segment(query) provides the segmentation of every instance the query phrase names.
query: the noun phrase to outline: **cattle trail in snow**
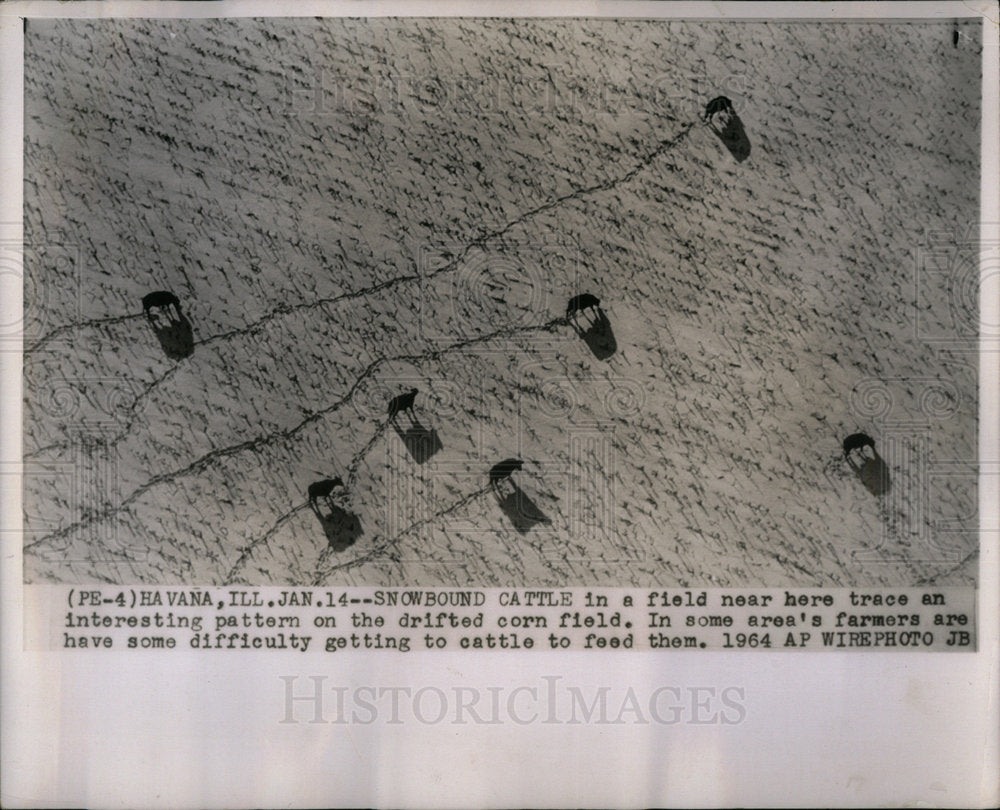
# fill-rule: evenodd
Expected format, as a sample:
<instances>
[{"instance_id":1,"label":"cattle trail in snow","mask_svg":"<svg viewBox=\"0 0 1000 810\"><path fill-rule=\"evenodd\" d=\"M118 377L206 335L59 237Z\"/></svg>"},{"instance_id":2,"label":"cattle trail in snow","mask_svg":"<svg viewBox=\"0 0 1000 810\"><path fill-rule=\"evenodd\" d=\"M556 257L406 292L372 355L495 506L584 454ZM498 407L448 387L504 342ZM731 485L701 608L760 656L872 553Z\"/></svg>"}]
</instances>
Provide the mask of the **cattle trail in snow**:
<instances>
[{"instance_id":1,"label":"cattle trail in snow","mask_svg":"<svg viewBox=\"0 0 1000 810\"><path fill-rule=\"evenodd\" d=\"M945 586L977 583L977 292L971 276L979 216L980 37L976 23L941 23L729 23L610 20L329 19L127 20L30 20L25 31L25 232L24 573L26 582L430 586ZM526 462L493 498L485 481L499 458ZM344 485L313 504L303 498L318 470ZM877 455L844 459L844 437L870 435ZM163 317L136 311L153 290L175 296ZM416 407L387 420L387 398L416 389ZM430 97L405 77L429 77L442 92Z\"/></svg>"}]
</instances>

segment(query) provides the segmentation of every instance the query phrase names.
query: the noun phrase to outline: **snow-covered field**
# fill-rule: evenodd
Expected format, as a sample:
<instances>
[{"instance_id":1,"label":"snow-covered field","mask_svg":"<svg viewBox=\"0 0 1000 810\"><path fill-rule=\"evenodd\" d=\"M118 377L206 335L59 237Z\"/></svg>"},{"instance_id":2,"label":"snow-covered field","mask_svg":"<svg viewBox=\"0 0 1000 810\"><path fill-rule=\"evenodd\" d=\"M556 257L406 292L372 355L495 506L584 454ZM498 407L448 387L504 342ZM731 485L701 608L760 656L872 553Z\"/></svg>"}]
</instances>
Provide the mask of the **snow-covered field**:
<instances>
[{"instance_id":1,"label":"snow-covered field","mask_svg":"<svg viewBox=\"0 0 1000 810\"><path fill-rule=\"evenodd\" d=\"M976 583L976 270L969 258L978 219L980 50L976 23L701 23L557 20L307 20L29 21L25 57L25 577L28 582L210 584L861 586ZM194 342L169 356L143 313L141 298L156 289L177 294ZM891 474L889 493L875 498L844 461L840 442L855 430L871 434ZM568 298L584 291L600 296L616 348L581 339L563 319ZM741 162L700 118L707 100L731 97L752 149ZM308 484L337 475L346 485L316 511L306 502ZM511 456L525 461L500 494L488 487L489 467ZM386 422L386 400L416 386L414 414Z\"/></svg>"}]
</instances>

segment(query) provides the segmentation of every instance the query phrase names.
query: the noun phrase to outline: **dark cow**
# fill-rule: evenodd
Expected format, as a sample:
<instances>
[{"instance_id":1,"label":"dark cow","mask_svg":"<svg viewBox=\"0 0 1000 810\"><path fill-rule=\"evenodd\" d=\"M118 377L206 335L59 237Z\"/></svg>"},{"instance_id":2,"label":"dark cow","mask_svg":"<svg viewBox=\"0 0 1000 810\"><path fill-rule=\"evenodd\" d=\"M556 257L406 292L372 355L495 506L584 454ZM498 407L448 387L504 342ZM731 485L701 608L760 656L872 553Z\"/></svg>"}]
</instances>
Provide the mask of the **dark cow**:
<instances>
[{"instance_id":1,"label":"dark cow","mask_svg":"<svg viewBox=\"0 0 1000 810\"><path fill-rule=\"evenodd\" d=\"M309 485L308 490L309 505L316 510L316 504L319 499L329 499L331 494L336 487L343 487L343 480L339 477L334 477L315 482Z\"/></svg>"},{"instance_id":2,"label":"dark cow","mask_svg":"<svg viewBox=\"0 0 1000 810\"><path fill-rule=\"evenodd\" d=\"M490 482L493 487L497 487L501 482L509 478L516 471L523 469L523 463L520 459L514 458L509 458L500 462L492 467L489 472L489 476Z\"/></svg>"},{"instance_id":3,"label":"dark cow","mask_svg":"<svg viewBox=\"0 0 1000 810\"><path fill-rule=\"evenodd\" d=\"M588 293L584 293L573 297L569 300L566 312L566 317L568 318L583 310L592 308L597 309L600 305L600 299L593 295Z\"/></svg>"},{"instance_id":4,"label":"dark cow","mask_svg":"<svg viewBox=\"0 0 1000 810\"><path fill-rule=\"evenodd\" d=\"M862 449L865 447L871 447L874 452L875 444L873 439L865 433L856 433L848 436L843 442L843 451L846 458L852 451Z\"/></svg>"},{"instance_id":5,"label":"dark cow","mask_svg":"<svg viewBox=\"0 0 1000 810\"><path fill-rule=\"evenodd\" d=\"M179 299L172 292L166 291L155 291L143 297L142 301L144 312L148 314L150 309L154 307L159 308L173 306L179 311L180 307Z\"/></svg>"},{"instance_id":6,"label":"dark cow","mask_svg":"<svg viewBox=\"0 0 1000 810\"><path fill-rule=\"evenodd\" d=\"M191 355L194 350L193 326L182 311L178 297L170 291L160 290L143 296L142 301L145 316L152 330L160 343L165 354L172 359L182 359Z\"/></svg>"},{"instance_id":7,"label":"dark cow","mask_svg":"<svg viewBox=\"0 0 1000 810\"><path fill-rule=\"evenodd\" d=\"M396 396L389 402L387 411L390 419L394 419L400 412L412 410L418 389L414 388L407 393Z\"/></svg>"},{"instance_id":8,"label":"dark cow","mask_svg":"<svg viewBox=\"0 0 1000 810\"><path fill-rule=\"evenodd\" d=\"M890 490L891 483L889 468L876 450L874 440L865 433L856 433L848 436L843 443L844 454L847 463L869 492L876 497L884 495ZM865 448L870 448L870 453L866 455Z\"/></svg>"},{"instance_id":9,"label":"dark cow","mask_svg":"<svg viewBox=\"0 0 1000 810\"><path fill-rule=\"evenodd\" d=\"M724 96L718 96L707 103L703 117L706 123L711 121L714 116L720 113L725 113L729 116L735 114L731 100Z\"/></svg>"}]
</instances>

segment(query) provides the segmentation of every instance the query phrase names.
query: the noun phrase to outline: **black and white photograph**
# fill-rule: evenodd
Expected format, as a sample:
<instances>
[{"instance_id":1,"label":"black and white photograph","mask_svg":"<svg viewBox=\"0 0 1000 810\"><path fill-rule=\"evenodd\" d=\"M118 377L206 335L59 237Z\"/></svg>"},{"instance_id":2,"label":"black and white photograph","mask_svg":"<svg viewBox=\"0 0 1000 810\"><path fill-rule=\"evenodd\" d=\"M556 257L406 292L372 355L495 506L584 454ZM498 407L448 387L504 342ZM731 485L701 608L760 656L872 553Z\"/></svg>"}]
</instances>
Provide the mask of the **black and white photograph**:
<instances>
[{"instance_id":1,"label":"black and white photograph","mask_svg":"<svg viewBox=\"0 0 1000 810\"><path fill-rule=\"evenodd\" d=\"M353 0L170 2L0 2L0 778L0 805L13 808L466 807L997 807L999 784L1000 501L1000 43L994 2L802 3Z\"/></svg>"},{"instance_id":2,"label":"black and white photograph","mask_svg":"<svg viewBox=\"0 0 1000 810\"><path fill-rule=\"evenodd\" d=\"M978 582L977 416L982 22L978 19L726 21L551 18L346 18L154 19L28 19L24 32L23 581L74 584L492 587L577 586L817 587L976 586Z\"/></svg>"}]
</instances>

